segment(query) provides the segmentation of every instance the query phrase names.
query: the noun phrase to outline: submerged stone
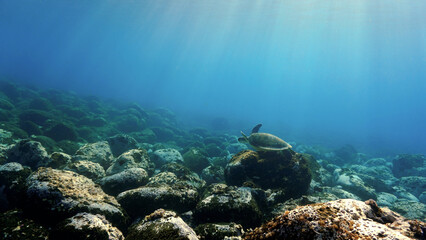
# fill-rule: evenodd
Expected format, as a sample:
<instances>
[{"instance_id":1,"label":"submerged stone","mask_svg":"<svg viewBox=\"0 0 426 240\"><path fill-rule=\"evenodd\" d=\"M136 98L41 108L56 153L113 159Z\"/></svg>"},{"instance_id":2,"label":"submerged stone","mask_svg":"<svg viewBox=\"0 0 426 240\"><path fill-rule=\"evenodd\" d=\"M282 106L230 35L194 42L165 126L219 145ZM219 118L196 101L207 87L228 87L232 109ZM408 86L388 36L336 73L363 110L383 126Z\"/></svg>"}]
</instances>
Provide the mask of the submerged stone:
<instances>
[{"instance_id":1,"label":"submerged stone","mask_svg":"<svg viewBox=\"0 0 426 240\"><path fill-rule=\"evenodd\" d=\"M198 203L196 208L194 211L194 218L198 223L217 222L235 222L240 223L245 227L253 227L260 223L261 217L261 213L255 200L251 193L250 189L244 188L229 187L224 184L214 184L209 187L209 193L205 194L205 197Z\"/></svg>"},{"instance_id":2,"label":"submerged stone","mask_svg":"<svg viewBox=\"0 0 426 240\"><path fill-rule=\"evenodd\" d=\"M245 150L235 155L229 162L225 170L225 176L227 184L232 185L241 186L244 184L254 185L266 189L280 189L285 190L288 198L301 196L303 194L308 190L312 177L308 164L309 159L304 155L296 153L293 150L257 152L249 150Z\"/></svg>"},{"instance_id":3,"label":"submerged stone","mask_svg":"<svg viewBox=\"0 0 426 240\"><path fill-rule=\"evenodd\" d=\"M379 208L375 202L371 200L364 202L348 199L343 199L324 203L314 204L298 207L294 210L288 211L263 225L245 234L244 239L331 239L385 239L389 240L394 239L411 239L416 238L420 239L423 234L421 228L425 227L426 223L418 221L408 220L396 213L386 208Z\"/></svg>"},{"instance_id":4,"label":"submerged stone","mask_svg":"<svg viewBox=\"0 0 426 240\"><path fill-rule=\"evenodd\" d=\"M188 226L185 222L172 211L166 211L163 209L159 209L147 216L143 220L129 228L129 232L125 240L155 239L158 240L197 240L199 239L193 229Z\"/></svg>"},{"instance_id":5,"label":"submerged stone","mask_svg":"<svg viewBox=\"0 0 426 240\"><path fill-rule=\"evenodd\" d=\"M39 142L28 140L21 140L9 148L6 152L8 162L16 162L20 163L25 166L28 166L33 169L37 169L39 167L46 166L52 161L47 153L45 149Z\"/></svg>"},{"instance_id":6,"label":"submerged stone","mask_svg":"<svg viewBox=\"0 0 426 240\"><path fill-rule=\"evenodd\" d=\"M93 239L100 240L124 240L124 237L120 230L115 227L110 223L106 220L104 216L97 214L83 213L79 213L74 216L65 220L56 226L49 236L49 240L68 240L85 239L89 240Z\"/></svg>"},{"instance_id":7,"label":"submerged stone","mask_svg":"<svg viewBox=\"0 0 426 240\"><path fill-rule=\"evenodd\" d=\"M123 227L126 221L126 215L122 210L119 203L115 199L115 198L104 193L101 188L88 178L70 171L61 170L57 170L49 168L40 168L26 179L27 190L27 200L29 204L25 210L33 216L38 216L40 220L50 223L54 223L81 212L85 212L104 215L107 219L117 226Z\"/></svg>"}]
</instances>

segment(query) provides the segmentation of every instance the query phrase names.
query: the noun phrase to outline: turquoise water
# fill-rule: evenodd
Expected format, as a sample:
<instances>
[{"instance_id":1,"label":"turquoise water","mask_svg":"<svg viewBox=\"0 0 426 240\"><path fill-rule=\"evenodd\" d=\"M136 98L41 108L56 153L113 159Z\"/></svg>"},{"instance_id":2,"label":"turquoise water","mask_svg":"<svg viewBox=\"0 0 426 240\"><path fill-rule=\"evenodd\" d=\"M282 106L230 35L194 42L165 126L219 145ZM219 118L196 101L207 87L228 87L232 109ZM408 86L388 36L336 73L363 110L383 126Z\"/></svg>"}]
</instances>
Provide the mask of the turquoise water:
<instances>
[{"instance_id":1,"label":"turquoise water","mask_svg":"<svg viewBox=\"0 0 426 240\"><path fill-rule=\"evenodd\" d=\"M146 107L166 107L176 112L184 124L191 126L208 125L215 119L220 118L229 122L230 133L238 135L240 129L247 132L258 123L263 123L262 130L274 133L288 141L337 147L349 143L361 151L384 154L407 153L426 153L426 14L426 0L402 1L391 0L385 1L276 1L272 0L256 1L243 0L227 1L164 0L138 1L75 1L48 0L42 1L0 0L0 77L43 87L71 90L79 93L135 101Z\"/></svg>"}]
</instances>

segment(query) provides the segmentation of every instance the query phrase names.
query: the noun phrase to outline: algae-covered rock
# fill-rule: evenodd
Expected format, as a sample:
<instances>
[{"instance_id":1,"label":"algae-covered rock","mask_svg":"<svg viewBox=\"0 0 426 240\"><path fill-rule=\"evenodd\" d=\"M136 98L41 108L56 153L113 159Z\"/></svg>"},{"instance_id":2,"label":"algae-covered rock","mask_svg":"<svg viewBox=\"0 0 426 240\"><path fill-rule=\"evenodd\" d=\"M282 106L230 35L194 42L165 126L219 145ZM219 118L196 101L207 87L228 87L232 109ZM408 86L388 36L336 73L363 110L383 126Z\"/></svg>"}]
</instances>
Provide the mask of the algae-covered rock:
<instances>
[{"instance_id":1,"label":"algae-covered rock","mask_svg":"<svg viewBox=\"0 0 426 240\"><path fill-rule=\"evenodd\" d=\"M277 151L267 151L257 152L249 150L246 150L239 153L232 158L226 167L225 172L225 177L227 184L231 185L242 186L246 181L264 189L281 189L285 191L288 198L301 196L303 194L308 190L312 177L311 173L308 167L308 160L305 155L296 153L291 150Z\"/></svg>"},{"instance_id":2,"label":"algae-covered rock","mask_svg":"<svg viewBox=\"0 0 426 240\"><path fill-rule=\"evenodd\" d=\"M93 180L96 180L105 177L105 171L102 166L98 163L93 162L89 161L86 161L82 160L84 161L79 161L73 162L67 165L63 170L67 170L72 171L87 177Z\"/></svg>"},{"instance_id":3,"label":"algae-covered rock","mask_svg":"<svg viewBox=\"0 0 426 240\"><path fill-rule=\"evenodd\" d=\"M185 161L184 160L182 156L178 150L172 148L169 148L165 149L159 149L153 152L152 158L156 166L160 167L165 164L170 163L177 163L181 164Z\"/></svg>"},{"instance_id":4,"label":"algae-covered rock","mask_svg":"<svg viewBox=\"0 0 426 240\"><path fill-rule=\"evenodd\" d=\"M206 154L202 149L196 148L192 148L183 154L184 164L187 167L194 171L199 173L200 172L210 164Z\"/></svg>"},{"instance_id":5,"label":"algae-covered rock","mask_svg":"<svg viewBox=\"0 0 426 240\"><path fill-rule=\"evenodd\" d=\"M408 191L418 198L422 193L422 192L426 191L426 177L415 176L411 176L409 177L402 177L399 183L402 186Z\"/></svg>"},{"instance_id":6,"label":"algae-covered rock","mask_svg":"<svg viewBox=\"0 0 426 240\"><path fill-rule=\"evenodd\" d=\"M159 209L151 214L145 217L145 219L130 227L126 240L154 239L159 240L198 240L197 236L193 229L188 226L185 222L172 211L166 211L163 209Z\"/></svg>"},{"instance_id":7,"label":"algae-covered rock","mask_svg":"<svg viewBox=\"0 0 426 240\"><path fill-rule=\"evenodd\" d=\"M0 166L0 195L4 194L4 197L0 210L4 210L11 209L16 207L20 207L23 203L25 198L25 193L26 189L25 182L26 178L31 174L31 169L28 167L24 167L19 163L15 162L11 162Z\"/></svg>"},{"instance_id":8,"label":"algae-covered rock","mask_svg":"<svg viewBox=\"0 0 426 240\"><path fill-rule=\"evenodd\" d=\"M72 160L72 156L71 156L68 154L60 152L53 152L50 156L50 157L52 160L53 161L49 164L49 168L50 167L57 169L65 167L70 164L71 164Z\"/></svg>"},{"instance_id":9,"label":"algae-covered rock","mask_svg":"<svg viewBox=\"0 0 426 240\"><path fill-rule=\"evenodd\" d=\"M99 180L99 184L103 187L102 188L107 194L116 195L127 190L136 188L142 186L148 182L148 173L144 169L140 168L129 168L119 173L109 176L103 178Z\"/></svg>"},{"instance_id":10,"label":"algae-covered rock","mask_svg":"<svg viewBox=\"0 0 426 240\"><path fill-rule=\"evenodd\" d=\"M106 172L108 176L109 175L115 174L130 168L143 168L149 175L153 173L154 171L154 164L151 162L146 150L142 149L132 149L122 154L116 159L115 159L110 167L109 167Z\"/></svg>"},{"instance_id":11,"label":"algae-covered rock","mask_svg":"<svg viewBox=\"0 0 426 240\"><path fill-rule=\"evenodd\" d=\"M57 170L49 168L40 168L26 179L27 190L27 200L29 204L26 210L34 216L38 216L40 220L52 223L59 221L72 216L80 212L85 212L104 215L107 219L117 226L123 227L126 221L126 215L122 210L115 198L104 193L101 188L88 178L70 171L61 170Z\"/></svg>"},{"instance_id":12,"label":"algae-covered rock","mask_svg":"<svg viewBox=\"0 0 426 240\"><path fill-rule=\"evenodd\" d=\"M208 166L207 168L203 169L201 176L203 180L205 180L207 184L224 182L225 178L224 173L224 168L223 168L220 166Z\"/></svg>"},{"instance_id":13,"label":"algae-covered rock","mask_svg":"<svg viewBox=\"0 0 426 240\"><path fill-rule=\"evenodd\" d=\"M118 156L127 151L138 148L138 144L136 140L132 137L128 135L124 134L118 134L114 136L107 139L110 146L112 152L114 156Z\"/></svg>"},{"instance_id":14,"label":"algae-covered rock","mask_svg":"<svg viewBox=\"0 0 426 240\"><path fill-rule=\"evenodd\" d=\"M336 185L340 185L343 189L348 191L358 196L363 200L371 199L376 199L375 190L364 183L364 181L358 176L354 173L349 171L345 171L341 169L337 169L334 171L335 181Z\"/></svg>"},{"instance_id":15,"label":"algae-covered rock","mask_svg":"<svg viewBox=\"0 0 426 240\"><path fill-rule=\"evenodd\" d=\"M169 163L167 164L162 166L161 169L162 172L157 175L159 175L164 172L169 172L173 173L177 176L178 180L178 181L173 184L177 185L182 186L187 186L199 189L203 188L205 186L206 182L199 177L198 174L193 172L189 169L188 168L177 163ZM158 179L159 176L155 176L151 179L150 180L150 184L154 183L157 181L153 179Z\"/></svg>"},{"instance_id":16,"label":"algae-covered rock","mask_svg":"<svg viewBox=\"0 0 426 240\"><path fill-rule=\"evenodd\" d=\"M393 168L392 170L395 176L399 178L401 177L408 176L419 176L426 177L426 158L424 155L418 154L398 154L393 160Z\"/></svg>"},{"instance_id":17,"label":"algae-covered rock","mask_svg":"<svg viewBox=\"0 0 426 240\"><path fill-rule=\"evenodd\" d=\"M74 141L78 139L78 134L74 127L69 124L59 123L57 123L57 124L50 128L45 131L44 134L49 137L55 140L56 141L66 140L70 140Z\"/></svg>"},{"instance_id":18,"label":"algae-covered rock","mask_svg":"<svg viewBox=\"0 0 426 240\"><path fill-rule=\"evenodd\" d=\"M158 186L145 186L120 193L117 197L117 199L123 208L133 217L140 217L150 213L159 208L166 208L181 213L193 209L198 201L198 192L191 188L175 188L165 185Z\"/></svg>"},{"instance_id":19,"label":"algae-covered rock","mask_svg":"<svg viewBox=\"0 0 426 240\"><path fill-rule=\"evenodd\" d=\"M409 219L418 219L422 221L426 221L426 204L421 203L421 202L404 199L398 199L398 200L394 202L390 208L391 209L397 212L405 217Z\"/></svg>"},{"instance_id":20,"label":"algae-covered rock","mask_svg":"<svg viewBox=\"0 0 426 240\"><path fill-rule=\"evenodd\" d=\"M33 169L37 169L37 168L42 166L46 166L52 161L47 153L45 149L39 142L28 140L21 140L9 148L6 153L8 163L9 162L17 162L23 165L28 166Z\"/></svg>"},{"instance_id":21,"label":"algae-covered rock","mask_svg":"<svg viewBox=\"0 0 426 240\"><path fill-rule=\"evenodd\" d=\"M21 210L11 210L11 211L0 213L0 238L3 240L22 240L26 239L31 240L44 240L48 239L49 229L38 223L33 220L26 217Z\"/></svg>"},{"instance_id":22,"label":"algae-covered rock","mask_svg":"<svg viewBox=\"0 0 426 240\"><path fill-rule=\"evenodd\" d=\"M209 191L205 195L203 199L198 203L196 208L194 211L194 218L198 223L217 222L235 222L240 223L245 227L253 227L260 223L261 217L261 213L257 204L249 189L247 188L243 188L229 187L224 184L214 184L209 187Z\"/></svg>"},{"instance_id":23,"label":"algae-covered rock","mask_svg":"<svg viewBox=\"0 0 426 240\"><path fill-rule=\"evenodd\" d=\"M422 228L426 227L426 223L417 221L408 220L396 213L386 208L379 208L375 202L371 200L365 202L349 199L343 199L324 203L312 204L304 206L298 207L294 210L288 211L252 231L248 232L244 235L244 239L346 239L406 239L421 238L422 234Z\"/></svg>"},{"instance_id":24,"label":"algae-covered rock","mask_svg":"<svg viewBox=\"0 0 426 240\"><path fill-rule=\"evenodd\" d=\"M83 145L80 149L77 150L74 157L74 161L83 160L91 161L99 164L106 169L110 166L113 161L114 158L109 145L107 141L100 141L102 142L91 143Z\"/></svg>"},{"instance_id":25,"label":"algae-covered rock","mask_svg":"<svg viewBox=\"0 0 426 240\"><path fill-rule=\"evenodd\" d=\"M244 233L243 227L239 224L233 223L226 224L226 223L217 224L213 223L208 223L206 224L201 224L199 225L194 229L196 233L200 236L200 240L222 240L226 237L239 237L243 235Z\"/></svg>"},{"instance_id":26,"label":"algae-covered rock","mask_svg":"<svg viewBox=\"0 0 426 240\"><path fill-rule=\"evenodd\" d=\"M120 230L113 226L108 221L104 216L97 214L83 213L79 213L74 216L69 218L68 218L56 226L49 236L49 240L68 240L85 239L89 240L93 239L100 240L124 240L124 237Z\"/></svg>"}]
</instances>

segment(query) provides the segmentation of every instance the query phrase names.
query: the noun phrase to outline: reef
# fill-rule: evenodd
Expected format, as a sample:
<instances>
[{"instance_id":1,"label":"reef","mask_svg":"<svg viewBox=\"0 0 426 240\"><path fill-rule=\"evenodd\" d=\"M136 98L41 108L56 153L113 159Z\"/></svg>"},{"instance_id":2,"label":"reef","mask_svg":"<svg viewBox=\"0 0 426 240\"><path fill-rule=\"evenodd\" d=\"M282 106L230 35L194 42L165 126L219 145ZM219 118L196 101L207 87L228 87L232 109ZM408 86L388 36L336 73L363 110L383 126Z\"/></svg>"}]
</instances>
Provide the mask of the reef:
<instances>
[{"instance_id":1,"label":"reef","mask_svg":"<svg viewBox=\"0 0 426 240\"><path fill-rule=\"evenodd\" d=\"M0 239L250 239L425 239L426 201L425 156L412 154L378 157L358 152L353 146L345 145L335 150L291 141L293 148L276 151L254 151L238 141L238 131L227 131L226 119L213 120L214 129L182 127L173 112L167 109L145 109L137 104L90 96L81 96L68 92L25 87L9 82L0 82Z\"/></svg>"}]
</instances>

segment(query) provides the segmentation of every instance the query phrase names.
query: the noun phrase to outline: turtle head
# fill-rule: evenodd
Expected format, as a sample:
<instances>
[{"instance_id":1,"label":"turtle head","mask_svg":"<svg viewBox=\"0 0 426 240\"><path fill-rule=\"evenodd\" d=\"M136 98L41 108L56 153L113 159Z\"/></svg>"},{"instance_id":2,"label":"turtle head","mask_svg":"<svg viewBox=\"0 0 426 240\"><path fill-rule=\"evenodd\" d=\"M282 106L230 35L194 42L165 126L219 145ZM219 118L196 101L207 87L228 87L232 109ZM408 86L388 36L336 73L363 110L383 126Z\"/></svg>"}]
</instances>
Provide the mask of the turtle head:
<instances>
[{"instance_id":1,"label":"turtle head","mask_svg":"<svg viewBox=\"0 0 426 240\"><path fill-rule=\"evenodd\" d=\"M242 143L249 143L248 137L241 131L241 135L242 133L243 137L238 138L238 141Z\"/></svg>"}]
</instances>

